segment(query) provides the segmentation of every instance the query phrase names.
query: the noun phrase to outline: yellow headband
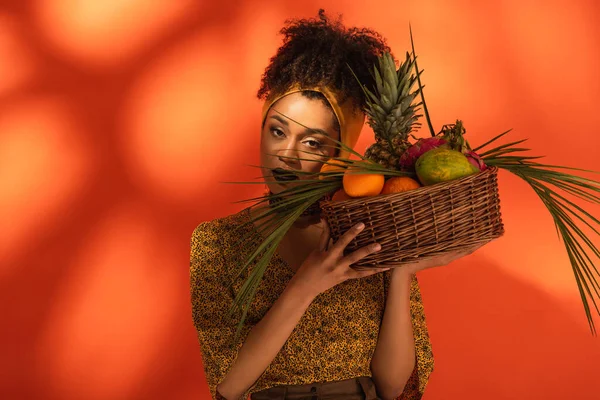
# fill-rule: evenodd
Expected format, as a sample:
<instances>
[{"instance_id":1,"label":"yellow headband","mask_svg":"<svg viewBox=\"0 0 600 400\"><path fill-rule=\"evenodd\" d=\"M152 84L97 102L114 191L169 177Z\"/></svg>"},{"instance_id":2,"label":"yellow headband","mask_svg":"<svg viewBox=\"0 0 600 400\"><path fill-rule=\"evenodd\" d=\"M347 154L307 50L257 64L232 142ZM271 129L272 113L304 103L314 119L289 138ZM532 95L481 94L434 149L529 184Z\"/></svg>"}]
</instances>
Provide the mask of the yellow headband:
<instances>
[{"instance_id":1,"label":"yellow headband","mask_svg":"<svg viewBox=\"0 0 600 400\"><path fill-rule=\"evenodd\" d=\"M273 104L282 98L290 94L305 91L314 91L322 93L328 101L332 108L340 126L340 141L345 145L353 149L356 144L365 121L365 114L355 108L351 101L348 100L341 104L338 101L338 97L333 91L326 87L316 87L302 88L298 85L295 85L283 94L274 95L270 96L263 105L262 114L262 123L264 124L267 114ZM338 157L348 158L350 154L344 150L340 150Z\"/></svg>"}]
</instances>

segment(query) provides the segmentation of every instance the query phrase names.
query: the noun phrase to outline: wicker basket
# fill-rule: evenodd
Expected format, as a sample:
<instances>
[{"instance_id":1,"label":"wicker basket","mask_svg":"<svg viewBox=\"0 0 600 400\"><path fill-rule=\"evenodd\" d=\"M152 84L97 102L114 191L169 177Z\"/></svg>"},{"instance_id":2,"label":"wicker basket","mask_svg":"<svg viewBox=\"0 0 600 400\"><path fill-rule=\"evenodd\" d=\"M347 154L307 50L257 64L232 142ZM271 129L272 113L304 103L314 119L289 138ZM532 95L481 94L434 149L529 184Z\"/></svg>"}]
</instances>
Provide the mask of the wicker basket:
<instances>
[{"instance_id":1,"label":"wicker basket","mask_svg":"<svg viewBox=\"0 0 600 400\"><path fill-rule=\"evenodd\" d=\"M358 269L384 267L388 264L402 264L412 262L417 258L422 259L438 255L447 251L461 249L488 242L501 236L504 232L500 211L497 177L498 168L490 167L480 173L455 180L424 187L401 193L342 201L321 201L320 207L331 228L331 237L335 241L350 228L359 222L364 222L365 229L346 247L345 255L362 247L376 242L382 244L382 250L366 257L352 267Z\"/></svg>"}]
</instances>

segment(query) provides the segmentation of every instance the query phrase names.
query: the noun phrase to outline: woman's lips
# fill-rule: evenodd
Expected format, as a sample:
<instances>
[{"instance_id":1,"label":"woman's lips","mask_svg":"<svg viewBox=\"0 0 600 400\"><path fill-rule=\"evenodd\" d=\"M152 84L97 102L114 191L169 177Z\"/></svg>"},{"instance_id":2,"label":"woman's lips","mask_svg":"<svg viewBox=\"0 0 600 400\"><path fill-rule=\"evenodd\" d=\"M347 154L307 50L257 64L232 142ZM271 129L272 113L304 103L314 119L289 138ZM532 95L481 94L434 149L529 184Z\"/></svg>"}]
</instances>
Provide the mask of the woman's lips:
<instances>
[{"instance_id":1,"label":"woman's lips","mask_svg":"<svg viewBox=\"0 0 600 400\"><path fill-rule=\"evenodd\" d=\"M296 174L289 170L286 170L281 168L277 168L272 170L271 171L273 176L276 181L282 182L286 182L296 180L300 179L299 178Z\"/></svg>"}]
</instances>

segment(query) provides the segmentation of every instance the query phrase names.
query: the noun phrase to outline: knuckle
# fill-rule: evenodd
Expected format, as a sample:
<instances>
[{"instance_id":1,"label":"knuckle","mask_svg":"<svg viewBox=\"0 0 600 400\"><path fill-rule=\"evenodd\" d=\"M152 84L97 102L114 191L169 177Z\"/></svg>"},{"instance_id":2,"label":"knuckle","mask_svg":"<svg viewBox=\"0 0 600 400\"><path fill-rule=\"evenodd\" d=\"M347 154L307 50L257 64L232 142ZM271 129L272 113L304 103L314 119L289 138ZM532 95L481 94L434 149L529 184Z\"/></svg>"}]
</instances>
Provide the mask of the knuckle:
<instances>
[{"instance_id":1,"label":"knuckle","mask_svg":"<svg viewBox=\"0 0 600 400\"><path fill-rule=\"evenodd\" d=\"M328 274L330 274L337 275L338 269L338 265L334 264L328 264L325 269Z\"/></svg>"},{"instance_id":2,"label":"knuckle","mask_svg":"<svg viewBox=\"0 0 600 400\"><path fill-rule=\"evenodd\" d=\"M352 232L348 232L342 236L339 241L340 242L347 244L352 241L352 240L356 235Z\"/></svg>"},{"instance_id":3,"label":"knuckle","mask_svg":"<svg viewBox=\"0 0 600 400\"><path fill-rule=\"evenodd\" d=\"M351 264L353 264L359 261L369 255L370 253L366 251L356 251L348 256L348 262Z\"/></svg>"},{"instance_id":4,"label":"knuckle","mask_svg":"<svg viewBox=\"0 0 600 400\"><path fill-rule=\"evenodd\" d=\"M339 265L344 265L348 266L352 265L354 261L354 257L353 254L351 254L347 256L340 259L338 262Z\"/></svg>"}]
</instances>

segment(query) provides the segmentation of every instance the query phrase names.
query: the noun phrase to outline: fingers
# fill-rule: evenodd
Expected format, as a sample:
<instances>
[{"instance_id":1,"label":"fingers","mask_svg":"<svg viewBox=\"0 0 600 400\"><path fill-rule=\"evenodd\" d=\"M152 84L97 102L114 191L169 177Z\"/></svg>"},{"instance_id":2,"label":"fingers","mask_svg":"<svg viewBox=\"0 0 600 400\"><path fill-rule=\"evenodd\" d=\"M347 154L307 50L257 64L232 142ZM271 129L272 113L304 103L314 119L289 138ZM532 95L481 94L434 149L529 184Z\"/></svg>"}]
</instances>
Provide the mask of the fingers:
<instances>
[{"instance_id":1,"label":"fingers","mask_svg":"<svg viewBox=\"0 0 600 400\"><path fill-rule=\"evenodd\" d=\"M403 265L403 268L411 270L411 273L434 267L446 265L455 260L471 254L484 245L482 244L476 244L460 250L455 250L449 253L443 254L436 256L418 260L410 264ZM380 250L377 243L359 249L342 259L339 264L346 265L348 279L357 279L362 278L393 269L391 268L366 268L359 271L349 267L371 254Z\"/></svg>"},{"instance_id":2,"label":"fingers","mask_svg":"<svg viewBox=\"0 0 600 400\"><path fill-rule=\"evenodd\" d=\"M330 239L330 228L328 223L322 218L321 220L323 224L323 230L321 234L320 240L319 249L322 252L326 251L328 243L329 243Z\"/></svg>"},{"instance_id":3,"label":"fingers","mask_svg":"<svg viewBox=\"0 0 600 400\"><path fill-rule=\"evenodd\" d=\"M386 268L370 268L365 270L355 271L353 270L351 274L352 275L350 279L358 279L363 278L393 269L390 267Z\"/></svg>"},{"instance_id":4,"label":"fingers","mask_svg":"<svg viewBox=\"0 0 600 400\"><path fill-rule=\"evenodd\" d=\"M349 266L361 260L371 254L377 252L381 250L381 245L377 243L367 246L363 247L355 251L343 258L339 263Z\"/></svg>"},{"instance_id":5,"label":"fingers","mask_svg":"<svg viewBox=\"0 0 600 400\"><path fill-rule=\"evenodd\" d=\"M346 247L364 228L364 223L358 223L342 235L338 240L332 247L331 251L339 254L343 254L343 251Z\"/></svg>"},{"instance_id":6,"label":"fingers","mask_svg":"<svg viewBox=\"0 0 600 400\"><path fill-rule=\"evenodd\" d=\"M484 245L482 244L475 244L477 245L470 246L466 248L459 250L451 254L451 259L454 260L467 256L473 253L481 247Z\"/></svg>"},{"instance_id":7,"label":"fingers","mask_svg":"<svg viewBox=\"0 0 600 400\"><path fill-rule=\"evenodd\" d=\"M476 244L478 245L471 246L464 249L451 251L451 252L419 260L412 264L417 271L419 271L430 268L435 267L444 266L449 264L459 259L467 256L471 254L482 246L481 244Z\"/></svg>"}]
</instances>

